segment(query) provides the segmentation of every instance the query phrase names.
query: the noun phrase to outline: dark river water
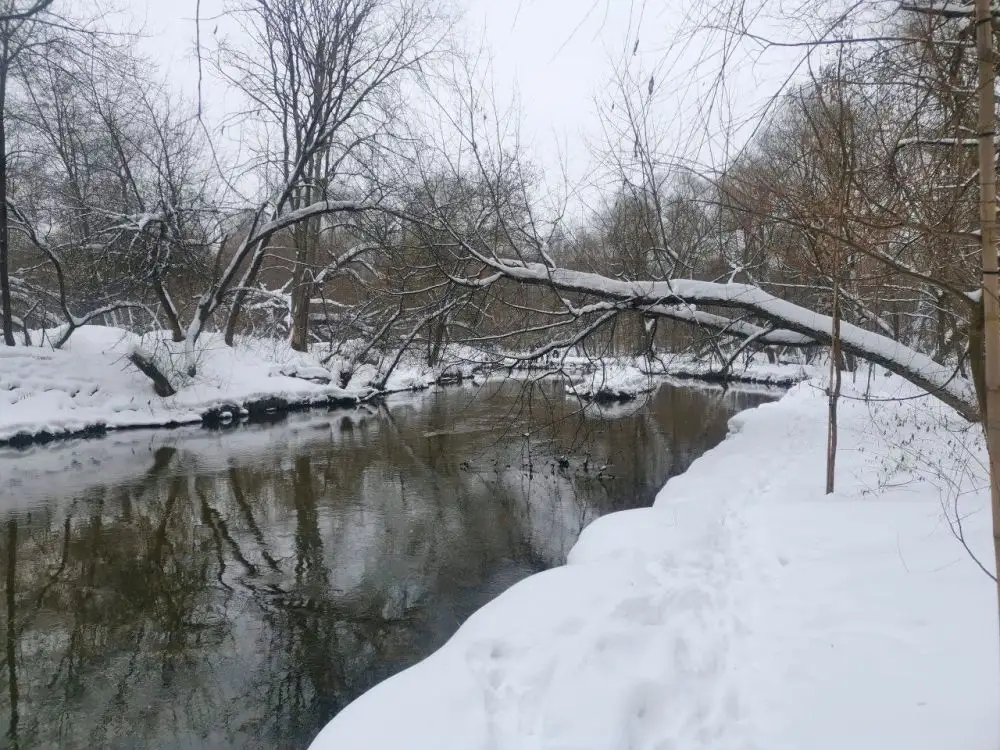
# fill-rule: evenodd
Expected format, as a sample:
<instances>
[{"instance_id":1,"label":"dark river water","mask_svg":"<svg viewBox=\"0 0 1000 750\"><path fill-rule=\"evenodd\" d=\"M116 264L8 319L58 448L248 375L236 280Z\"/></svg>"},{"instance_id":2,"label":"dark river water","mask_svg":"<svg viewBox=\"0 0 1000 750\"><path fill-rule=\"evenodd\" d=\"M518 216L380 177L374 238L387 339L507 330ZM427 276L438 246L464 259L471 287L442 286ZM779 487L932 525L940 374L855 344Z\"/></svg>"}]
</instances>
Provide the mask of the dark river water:
<instances>
[{"instance_id":1,"label":"dark river water","mask_svg":"<svg viewBox=\"0 0 1000 750\"><path fill-rule=\"evenodd\" d=\"M357 695L438 648L474 610L526 575L562 563L583 526L603 513L650 504L662 484L723 438L730 415L774 398L775 394L664 386L644 403L602 411L565 397L559 384L529 385L512 381L402 396L379 409L298 414L278 422L218 431L196 429L127 433L24 450L0 449L0 641L0 746L16 748L304 748L327 721Z\"/></svg>"}]
</instances>

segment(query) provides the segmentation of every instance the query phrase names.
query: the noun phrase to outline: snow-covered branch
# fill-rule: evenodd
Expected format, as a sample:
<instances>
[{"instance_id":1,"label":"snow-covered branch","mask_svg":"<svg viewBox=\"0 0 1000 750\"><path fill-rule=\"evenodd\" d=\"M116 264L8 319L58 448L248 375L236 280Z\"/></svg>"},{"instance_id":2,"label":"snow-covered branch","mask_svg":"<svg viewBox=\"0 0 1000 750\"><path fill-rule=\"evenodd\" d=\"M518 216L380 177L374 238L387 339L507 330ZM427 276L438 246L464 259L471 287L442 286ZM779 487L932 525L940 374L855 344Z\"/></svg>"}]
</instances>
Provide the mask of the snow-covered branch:
<instances>
[{"instance_id":1,"label":"snow-covered branch","mask_svg":"<svg viewBox=\"0 0 1000 750\"><path fill-rule=\"evenodd\" d=\"M585 294L616 301L634 309L701 325L736 335L757 335L758 328L744 322L730 321L721 316L708 316L690 307L700 305L743 310L775 326L775 330L759 335L759 343L779 343L789 346L825 345L830 342L832 323L831 317L778 298L753 285L692 280L653 281L626 281L586 272L552 268L536 263L515 265L493 260L489 264L494 271L506 278L528 284L549 286L558 291ZM841 323L841 344L844 351L882 366L921 387L951 406L969 420L978 420L979 412L972 384L951 367L937 363L930 357L886 336L846 323Z\"/></svg>"},{"instance_id":2,"label":"snow-covered branch","mask_svg":"<svg viewBox=\"0 0 1000 750\"><path fill-rule=\"evenodd\" d=\"M255 212L253 220L245 236L237 246L225 268L217 279L201 296L196 311L187 329L186 338L193 345L204 329L205 325L225 297L235 288L243 289L252 287L252 282L262 262L269 241L275 234L315 217L339 213L356 213L371 210L375 207L362 201L349 200L322 200L298 209L270 216L266 221L262 221L267 207L262 206ZM236 278L244 268L239 284Z\"/></svg>"}]
</instances>

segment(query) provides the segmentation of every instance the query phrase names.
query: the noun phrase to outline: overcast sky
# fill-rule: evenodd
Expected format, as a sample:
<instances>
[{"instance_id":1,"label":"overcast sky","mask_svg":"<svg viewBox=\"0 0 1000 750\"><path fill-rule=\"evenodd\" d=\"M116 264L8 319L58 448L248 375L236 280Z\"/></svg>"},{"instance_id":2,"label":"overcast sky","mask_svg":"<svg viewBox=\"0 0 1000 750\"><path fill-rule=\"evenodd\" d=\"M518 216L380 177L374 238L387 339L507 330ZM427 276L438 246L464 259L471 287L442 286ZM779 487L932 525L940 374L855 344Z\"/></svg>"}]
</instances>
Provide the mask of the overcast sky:
<instances>
[{"instance_id":1,"label":"overcast sky","mask_svg":"<svg viewBox=\"0 0 1000 750\"><path fill-rule=\"evenodd\" d=\"M655 74L658 111L683 155L717 160L718 156L705 154L706 129L719 127L717 119L707 124L703 107L719 63L704 51L704 38L690 38L691 16L699 7L694 0L452 0L462 13L461 30L471 48L481 46L492 62L491 73L499 99L516 99L522 115L523 131L535 160L551 173L566 163L572 181L583 180L592 168L586 143L601 140L594 98L605 94L614 61L624 61L644 75ZM178 85L191 93L196 73L193 57L196 0L128 0L134 20L144 24L148 39L146 46ZM737 100L727 103L738 113L752 112L774 89L790 67L787 59L733 68L730 93ZM201 0L201 17L208 19L222 11L224 0ZM210 34L216 22L203 20L202 35ZM206 98L218 98L220 92L209 89ZM216 112L225 102L209 101Z\"/></svg>"}]
</instances>

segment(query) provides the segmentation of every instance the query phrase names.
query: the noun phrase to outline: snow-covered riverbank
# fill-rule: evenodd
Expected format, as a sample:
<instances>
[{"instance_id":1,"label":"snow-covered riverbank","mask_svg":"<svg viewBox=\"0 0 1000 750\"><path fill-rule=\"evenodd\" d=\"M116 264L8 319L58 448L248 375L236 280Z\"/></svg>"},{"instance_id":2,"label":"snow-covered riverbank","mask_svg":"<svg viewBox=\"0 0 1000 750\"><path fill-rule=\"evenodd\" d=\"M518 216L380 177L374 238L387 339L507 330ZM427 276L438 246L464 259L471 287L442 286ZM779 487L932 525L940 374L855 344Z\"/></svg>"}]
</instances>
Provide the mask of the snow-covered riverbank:
<instances>
[{"instance_id":1,"label":"snow-covered riverbank","mask_svg":"<svg viewBox=\"0 0 1000 750\"><path fill-rule=\"evenodd\" d=\"M316 406L356 404L379 394L421 389L476 373L507 372L522 365L516 360L489 356L461 347L451 347L441 365L429 368L417 355L403 357L386 379L372 364L350 365L345 357L293 352L285 341L245 339L228 348L217 334L204 334L195 352L186 355L183 344L174 344L163 334L140 337L119 329L85 325L59 350L43 347L0 347L0 444L26 442L127 428L168 426L242 417L254 413ZM616 397L634 395L650 389L665 376L711 377L711 366L682 356L658 360L597 360L571 357L562 362L564 370L577 378L577 393L589 398L601 388L614 386ZM805 378L806 370L796 365L768 365L766 361L756 361L733 371L733 380L786 384ZM153 355L164 370L170 371L176 393L168 398L155 395L151 381L126 359L137 346ZM188 357L196 366L196 377L183 377Z\"/></svg>"},{"instance_id":2,"label":"snow-covered riverbank","mask_svg":"<svg viewBox=\"0 0 1000 750\"><path fill-rule=\"evenodd\" d=\"M784 399L734 417L730 437L665 486L652 508L607 515L586 529L565 566L536 575L516 585L471 617L441 651L372 690L338 715L316 739L313 750L485 750L663 748L682 750L851 750L994 748L999 741L996 602L993 583L972 558L972 553L991 568L990 523L978 429L895 377L875 376L868 403L859 400L869 383L849 384L842 403L836 494L823 494L826 428L825 399L816 381L799 384Z\"/></svg>"},{"instance_id":3,"label":"snow-covered riverbank","mask_svg":"<svg viewBox=\"0 0 1000 750\"><path fill-rule=\"evenodd\" d=\"M77 331L61 351L38 347L0 348L0 441L41 435L56 436L104 430L201 422L206 414L215 410L239 408L251 403L279 399L288 404L309 404L341 399L353 402L361 391L282 375L279 361L245 347L228 348L209 336L197 354L198 377L179 386L175 395L164 399L154 394L151 381L126 360L129 351L138 343L138 338L119 329L89 326Z\"/></svg>"},{"instance_id":4,"label":"snow-covered riverbank","mask_svg":"<svg viewBox=\"0 0 1000 750\"><path fill-rule=\"evenodd\" d=\"M317 355L294 352L284 341L243 339L233 347L225 346L219 334L205 334L191 357L197 367L195 378L183 378L184 344L173 344L163 336L142 338L117 328L87 326L80 329L60 351L45 347L0 348L0 442L16 442L139 427L169 426L240 417L256 411L283 410L313 406L356 404L376 394L424 388L446 377L472 374L472 365L417 369L407 362L395 369L382 387L376 389L373 383L379 373L364 364L342 377L343 358L334 357L324 364ZM165 398L155 395L151 381L126 359L136 345L153 354L162 368L171 370L177 394Z\"/></svg>"}]
</instances>

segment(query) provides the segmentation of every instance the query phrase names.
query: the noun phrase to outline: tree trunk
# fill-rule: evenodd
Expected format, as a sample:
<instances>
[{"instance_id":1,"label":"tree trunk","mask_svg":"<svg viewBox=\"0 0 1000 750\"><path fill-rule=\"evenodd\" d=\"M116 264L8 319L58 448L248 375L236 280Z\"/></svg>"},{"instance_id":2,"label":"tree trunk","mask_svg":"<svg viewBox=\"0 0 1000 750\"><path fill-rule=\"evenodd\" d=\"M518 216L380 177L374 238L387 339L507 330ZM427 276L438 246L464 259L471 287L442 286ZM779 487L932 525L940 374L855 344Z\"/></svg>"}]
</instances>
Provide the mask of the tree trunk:
<instances>
[{"instance_id":1,"label":"tree trunk","mask_svg":"<svg viewBox=\"0 0 1000 750\"><path fill-rule=\"evenodd\" d=\"M247 295L247 288L255 281L263 262L264 254L256 252L247 273L243 277L241 287L235 291L233 303L227 321L224 337L225 345L233 346L235 334Z\"/></svg>"},{"instance_id":2,"label":"tree trunk","mask_svg":"<svg viewBox=\"0 0 1000 750\"><path fill-rule=\"evenodd\" d=\"M167 397L175 395L176 391L165 374L160 370L151 354L136 348L126 357L129 361L152 381L156 394L162 397Z\"/></svg>"},{"instance_id":3,"label":"tree trunk","mask_svg":"<svg viewBox=\"0 0 1000 750\"><path fill-rule=\"evenodd\" d=\"M13 331L13 319L9 273L9 220L7 206L7 162L6 139L6 93L9 62L8 57L8 46L5 39L2 46L2 57L0 57L0 302L3 336L5 345L12 347L16 344Z\"/></svg>"},{"instance_id":4,"label":"tree trunk","mask_svg":"<svg viewBox=\"0 0 1000 750\"><path fill-rule=\"evenodd\" d=\"M838 433L837 432L837 411L841 388L841 365L842 353L840 345L840 313L839 284L835 278L833 289L833 298L830 365L830 381L828 389L829 404L828 421L828 437L826 487L826 494L833 494L835 483L835 469Z\"/></svg>"},{"instance_id":5,"label":"tree trunk","mask_svg":"<svg viewBox=\"0 0 1000 750\"><path fill-rule=\"evenodd\" d=\"M990 468L991 502L997 580L1000 587L1000 309L996 227L995 106L995 57L993 45L992 14L991 0L975 0L978 68L978 156L979 166L984 320L984 381L985 398L981 397L986 407L983 417ZM1000 589L998 589L998 605L1000 605Z\"/></svg>"},{"instance_id":6,"label":"tree trunk","mask_svg":"<svg viewBox=\"0 0 1000 750\"><path fill-rule=\"evenodd\" d=\"M936 353L935 360L942 364L946 363L949 353L949 343L947 337L947 332L948 320L944 306L944 302L943 295L937 295L935 330L935 347Z\"/></svg>"},{"instance_id":7,"label":"tree trunk","mask_svg":"<svg viewBox=\"0 0 1000 750\"><path fill-rule=\"evenodd\" d=\"M437 366L441 360L446 338L448 322L444 315L431 323L429 327L427 341L427 364L431 367Z\"/></svg>"},{"instance_id":8,"label":"tree trunk","mask_svg":"<svg viewBox=\"0 0 1000 750\"><path fill-rule=\"evenodd\" d=\"M7 523L7 553L5 591L6 595L6 616L5 658L7 663L8 691L10 710L9 724L7 734L13 747L18 747L19 701L19 687L17 671L16 586L16 569L18 536L17 521L10 519Z\"/></svg>"},{"instance_id":9,"label":"tree trunk","mask_svg":"<svg viewBox=\"0 0 1000 750\"><path fill-rule=\"evenodd\" d=\"M164 314L167 318L170 328L173 342L180 342L184 340L185 336L181 326L178 314L175 306L161 279L157 279L155 283L155 290L162 309Z\"/></svg>"},{"instance_id":10,"label":"tree trunk","mask_svg":"<svg viewBox=\"0 0 1000 750\"><path fill-rule=\"evenodd\" d=\"M309 229L310 222L305 222L301 229L297 229L296 258L293 279L290 342L292 350L307 352L309 347L309 318L313 289L311 256L310 251L311 239Z\"/></svg>"},{"instance_id":11,"label":"tree trunk","mask_svg":"<svg viewBox=\"0 0 1000 750\"><path fill-rule=\"evenodd\" d=\"M309 319L312 299L315 287L313 283L316 251L319 238L319 229L318 220L308 219L295 227L294 233L296 252L295 264L293 275L290 345L293 350L307 352L309 347ZM315 159L309 171L310 177L310 185L304 189L304 205L308 205L317 197L315 192L320 170L320 161Z\"/></svg>"},{"instance_id":12,"label":"tree trunk","mask_svg":"<svg viewBox=\"0 0 1000 750\"><path fill-rule=\"evenodd\" d=\"M981 302L979 306L974 312L973 316L969 322L967 351L969 366L981 416L984 421L987 412L986 399L986 391L984 320L984 307Z\"/></svg>"}]
</instances>

